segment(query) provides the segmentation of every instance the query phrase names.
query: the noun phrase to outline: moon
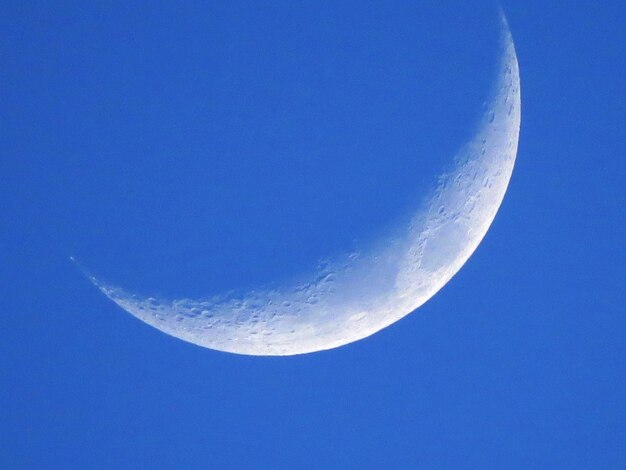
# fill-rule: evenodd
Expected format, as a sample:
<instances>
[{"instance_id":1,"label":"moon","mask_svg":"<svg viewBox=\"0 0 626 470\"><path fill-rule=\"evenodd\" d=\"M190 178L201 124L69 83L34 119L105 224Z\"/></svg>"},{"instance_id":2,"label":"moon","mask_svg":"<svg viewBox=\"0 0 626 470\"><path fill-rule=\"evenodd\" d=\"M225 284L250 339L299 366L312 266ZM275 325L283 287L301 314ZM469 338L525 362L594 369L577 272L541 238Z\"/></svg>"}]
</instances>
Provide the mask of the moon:
<instances>
[{"instance_id":1,"label":"moon","mask_svg":"<svg viewBox=\"0 0 626 470\"><path fill-rule=\"evenodd\" d=\"M422 204L389 237L379 240L366 251L347 254L326 262L309 276L278 287L264 288L243 293L229 293L199 300L185 298L170 300L140 295L106 283L88 274L90 280L110 299L127 312L164 333L206 348L246 355L293 355L331 349L365 338L396 322L422 305L442 288L461 268L479 245L493 221L509 184L517 152L521 115L521 102L519 68L514 45L506 19L501 14L501 31L498 74L475 135L457 153L449 170L438 177L434 191L425 197Z\"/></svg>"}]
</instances>

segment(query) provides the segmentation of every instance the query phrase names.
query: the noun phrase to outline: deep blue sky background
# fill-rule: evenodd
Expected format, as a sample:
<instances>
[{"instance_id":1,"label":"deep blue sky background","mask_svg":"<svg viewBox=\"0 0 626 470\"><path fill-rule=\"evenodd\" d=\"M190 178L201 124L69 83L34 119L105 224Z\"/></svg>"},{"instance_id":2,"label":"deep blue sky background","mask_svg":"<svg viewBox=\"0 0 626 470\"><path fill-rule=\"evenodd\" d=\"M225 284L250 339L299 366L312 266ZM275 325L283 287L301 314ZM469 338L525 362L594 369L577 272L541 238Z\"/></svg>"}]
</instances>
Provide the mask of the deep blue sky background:
<instances>
[{"instance_id":1,"label":"deep blue sky background","mask_svg":"<svg viewBox=\"0 0 626 470\"><path fill-rule=\"evenodd\" d=\"M503 1L516 43L522 73L522 133L516 168L503 206L483 244L458 275L421 309L373 337L336 350L289 358L244 357L205 350L164 335L118 309L87 282L67 258L72 255L111 282L147 293L199 296L288 277L311 266L321 256L349 248L355 239L367 240L414 205L473 129L494 76L498 27L496 6L490 2L266 2L182 2L144 4L128 2L4 2L0 19L0 279L3 290L0 302L0 467L8 468L626 468L625 219L625 12L624 2Z\"/></svg>"}]
</instances>

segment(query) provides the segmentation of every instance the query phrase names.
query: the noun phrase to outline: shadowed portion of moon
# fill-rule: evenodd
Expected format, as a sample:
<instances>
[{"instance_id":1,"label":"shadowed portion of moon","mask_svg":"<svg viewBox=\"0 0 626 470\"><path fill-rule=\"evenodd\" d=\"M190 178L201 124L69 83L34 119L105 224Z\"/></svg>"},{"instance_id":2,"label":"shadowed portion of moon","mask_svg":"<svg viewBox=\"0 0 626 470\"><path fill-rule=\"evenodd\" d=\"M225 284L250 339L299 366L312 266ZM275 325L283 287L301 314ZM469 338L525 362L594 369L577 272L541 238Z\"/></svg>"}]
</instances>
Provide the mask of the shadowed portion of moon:
<instances>
[{"instance_id":1,"label":"shadowed portion of moon","mask_svg":"<svg viewBox=\"0 0 626 470\"><path fill-rule=\"evenodd\" d=\"M452 170L440 176L436 190L426 198L423 205L389 239L381 240L370 251L350 254L325 263L307 280L275 288L261 289L241 294L227 294L199 300L188 299L168 300L142 296L105 283L89 275L90 280L108 297L123 309L152 326L170 335L207 348L248 355L293 355L329 349L365 338L397 321L422 305L446 284L471 256L487 232L501 204L513 170L518 145L521 111L519 68L514 46L506 20L502 16L502 29L500 69L476 135L456 155Z\"/></svg>"}]
</instances>

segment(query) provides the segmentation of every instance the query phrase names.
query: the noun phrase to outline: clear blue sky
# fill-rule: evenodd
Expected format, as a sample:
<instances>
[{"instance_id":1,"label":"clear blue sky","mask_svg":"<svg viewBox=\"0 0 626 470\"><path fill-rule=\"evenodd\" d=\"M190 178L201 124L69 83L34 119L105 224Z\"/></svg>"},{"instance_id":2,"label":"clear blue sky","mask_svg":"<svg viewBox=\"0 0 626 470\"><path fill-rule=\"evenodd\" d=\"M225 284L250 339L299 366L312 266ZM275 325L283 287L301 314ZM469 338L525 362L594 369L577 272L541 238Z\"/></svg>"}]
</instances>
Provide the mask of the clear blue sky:
<instances>
[{"instance_id":1,"label":"clear blue sky","mask_svg":"<svg viewBox=\"0 0 626 470\"><path fill-rule=\"evenodd\" d=\"M370 237L413 204L473 130L496 69L497 7L493 2L238 2L4 2L0 19L0 279L2 287L0 323L0 467L8 469L87 468L213 469L284 468L511 468L626 469L625 160L626 4L616 1L547 2L503 1L517 48L522 74L522 129L517 164L504 204L484 242L459 274L421 309L370 338L335 350L290 358L245 357L205 350L157 332L116 307L89 284L68 259L71 254L108 280L148 294L200 296L292 276L323 256Z\"/></svg>"}]
</instances>

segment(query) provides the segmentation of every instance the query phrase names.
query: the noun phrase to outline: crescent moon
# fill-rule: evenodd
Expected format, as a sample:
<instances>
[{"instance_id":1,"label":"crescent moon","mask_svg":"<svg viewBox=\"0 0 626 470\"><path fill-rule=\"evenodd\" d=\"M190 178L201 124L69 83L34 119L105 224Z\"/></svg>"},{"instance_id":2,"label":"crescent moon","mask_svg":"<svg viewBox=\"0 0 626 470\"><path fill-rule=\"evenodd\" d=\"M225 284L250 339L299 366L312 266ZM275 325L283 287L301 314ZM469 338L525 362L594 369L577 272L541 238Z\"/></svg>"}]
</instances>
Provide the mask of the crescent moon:
<instances>
[{"instance_id":1,"label":"crescent moon","mask_svg":"<svg viewBox=\"0 0 626 470\"><path fill-rule=\"evenodd\" d=\"M348 255L327 263L308 279L285 286L257 290L241 294L227 294L199 300L187 299L165 300L136 294L89 276L90 280L117 305L139 319L165 333L206 348L247 355L294 355L335 348L367 337L392 324L421 306L444 286L460 269L479 245L495 217L509 184L517 152L521 115L521 103L519 69L515 48L506 19L502 16L499 72L476 134L457 153L452 170L440 176L435 190L390 238L381 240L368 252Z\"/></svg>"}]
</instances>

